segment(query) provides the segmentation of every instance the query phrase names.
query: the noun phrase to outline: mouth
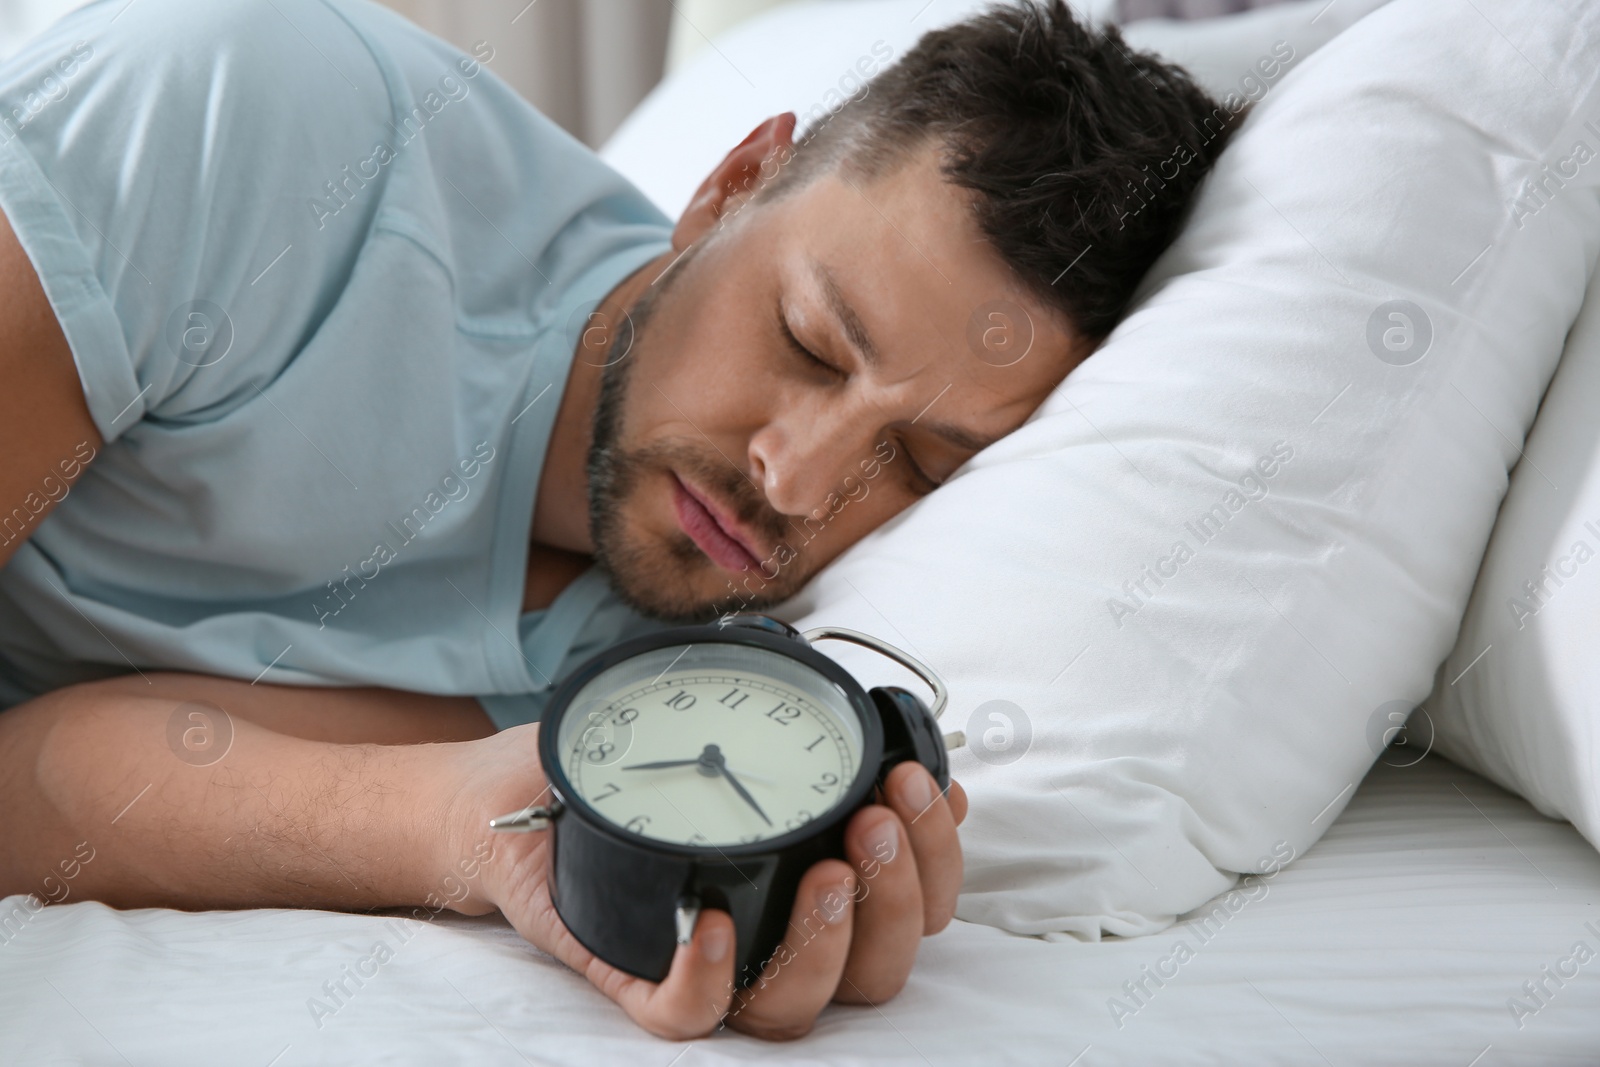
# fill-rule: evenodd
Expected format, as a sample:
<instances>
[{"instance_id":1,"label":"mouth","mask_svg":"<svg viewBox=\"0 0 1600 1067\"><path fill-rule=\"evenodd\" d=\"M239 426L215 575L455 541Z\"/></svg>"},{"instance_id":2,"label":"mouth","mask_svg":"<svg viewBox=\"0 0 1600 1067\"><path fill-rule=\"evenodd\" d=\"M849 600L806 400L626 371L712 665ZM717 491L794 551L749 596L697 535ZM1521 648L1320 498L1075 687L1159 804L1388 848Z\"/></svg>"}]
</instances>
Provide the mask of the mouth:
<instances>
[{"instance_id":1,"label":"mouth","mask_svg":"<svg viewBox=\"0 0 1600 1067\"><path fill-rule=\"evenodd\" d=\"M736 523L705 494L691 487L672 472L674 510L681 529L711 561L726 570L737 573L761 565L758 549Z\"/></svg>"}]
</instances>

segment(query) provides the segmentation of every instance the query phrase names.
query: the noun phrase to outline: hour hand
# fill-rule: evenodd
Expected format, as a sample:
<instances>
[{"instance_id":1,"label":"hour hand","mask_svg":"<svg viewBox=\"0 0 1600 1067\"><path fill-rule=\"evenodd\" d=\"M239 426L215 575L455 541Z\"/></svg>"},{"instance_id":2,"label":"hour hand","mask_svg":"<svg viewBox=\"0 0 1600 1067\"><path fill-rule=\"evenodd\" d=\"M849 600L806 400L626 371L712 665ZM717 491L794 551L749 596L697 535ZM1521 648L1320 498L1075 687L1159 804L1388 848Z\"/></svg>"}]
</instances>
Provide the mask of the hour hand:
<instances>
[{"instance_id":1,"label":"hour hand","mask_svg":"<svg viewBox=\"0 0 1600 1067\"><path fill-rule=\"evenodd\" d=\"M629 765L620 769L627 770L661 769L695 765L702 762L698 759L689 759L687 760L659 761Z\"/></svg>"}]
</instances>

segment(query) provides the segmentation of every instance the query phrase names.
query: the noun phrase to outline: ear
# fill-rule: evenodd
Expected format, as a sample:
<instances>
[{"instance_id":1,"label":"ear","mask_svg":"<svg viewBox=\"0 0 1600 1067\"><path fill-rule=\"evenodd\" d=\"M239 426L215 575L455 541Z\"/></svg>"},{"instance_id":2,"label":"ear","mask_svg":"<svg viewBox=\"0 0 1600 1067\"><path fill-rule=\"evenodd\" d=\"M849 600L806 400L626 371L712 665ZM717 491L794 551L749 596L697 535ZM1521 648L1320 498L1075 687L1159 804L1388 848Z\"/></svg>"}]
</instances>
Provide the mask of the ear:
<instances>
[{"instance_id":1,"label":"ear","mask_svg":"<svg viewBox=\"0 0 1600 1067\"><path fill-rule=\"evenodd\" d=\"M742 195L753 191L763 176L763 168L774 173L772 161L785 162L794 151L793 135L798 118L792 111L768 119L755 128L710 174L700 186L674 229L672 243L675 251L683 251L713 227L731 205L742 201Z\"/></svg>"}]
</instances>

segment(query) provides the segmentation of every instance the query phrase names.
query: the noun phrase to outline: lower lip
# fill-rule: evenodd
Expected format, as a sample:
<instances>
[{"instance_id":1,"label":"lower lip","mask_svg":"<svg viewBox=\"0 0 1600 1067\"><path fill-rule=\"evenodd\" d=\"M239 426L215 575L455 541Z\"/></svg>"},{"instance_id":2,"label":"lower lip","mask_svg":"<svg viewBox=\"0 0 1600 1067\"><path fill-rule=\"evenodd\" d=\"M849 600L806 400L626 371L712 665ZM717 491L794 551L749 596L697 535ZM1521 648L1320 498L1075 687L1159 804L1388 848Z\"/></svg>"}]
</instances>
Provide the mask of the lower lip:
<instances>
[{"instance_id":1,"label":"lower lip","mask_svg":"<svg viewBox=\"0 0 1600 1067\"><path fill-rule=\"evenodd\" d=\"M673 504L680 527L712 562L729 571L741 572L760 562L739 543L727 535L706 508L673 476Z\"/></svg>"}]
</instances>

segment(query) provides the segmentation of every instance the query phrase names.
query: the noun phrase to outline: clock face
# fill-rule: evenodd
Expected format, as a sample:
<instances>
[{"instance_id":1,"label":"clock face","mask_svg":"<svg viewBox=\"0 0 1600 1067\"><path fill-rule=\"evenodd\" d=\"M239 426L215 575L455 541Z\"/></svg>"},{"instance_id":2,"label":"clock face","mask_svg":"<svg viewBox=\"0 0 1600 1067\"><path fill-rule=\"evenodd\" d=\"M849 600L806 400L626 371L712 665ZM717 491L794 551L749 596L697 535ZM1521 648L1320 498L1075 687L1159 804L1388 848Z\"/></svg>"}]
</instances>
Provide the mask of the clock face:
<instances>
[{"instance_id":1,"label":"clock face","mask_svg":"<svg viewBox=\"0 0 1600 1067\"><path fill-rule=\"evenodd\" d=\"M832 809L846 796L861 771L864 740L861 723L846 694L834 682L795 659L756 646L715 642L657 648L603 670L574 696L560 722L556 743L562 767L574 791L601 817L644 838L693 846L720 847L747 844L786 835Z\"/></svg>"}]
</instances>

